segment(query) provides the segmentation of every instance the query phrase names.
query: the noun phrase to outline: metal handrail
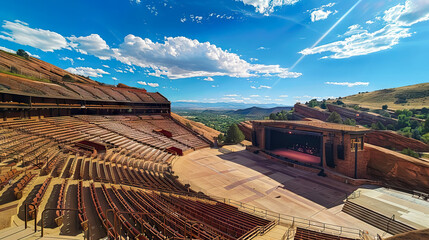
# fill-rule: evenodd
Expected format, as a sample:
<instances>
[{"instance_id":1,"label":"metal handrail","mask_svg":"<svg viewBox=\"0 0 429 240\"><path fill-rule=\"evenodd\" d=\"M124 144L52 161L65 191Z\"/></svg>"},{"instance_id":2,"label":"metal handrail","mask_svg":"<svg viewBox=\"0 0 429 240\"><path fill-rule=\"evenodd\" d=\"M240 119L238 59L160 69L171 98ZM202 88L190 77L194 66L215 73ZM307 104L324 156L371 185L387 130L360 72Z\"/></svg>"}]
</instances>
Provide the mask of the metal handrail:
<instances>
[{"instance_id":1,"label":"metal handrail","mask_svg":"<svg viewBox=\"0 0 429 240\"><path fill-rule=\"evenodd\" d=\"M266 218L277 219L279 223L294 224L300 226L304 228L309 228L318 229L319 232L329 231L338 235L347 234L358 236L362 235L364 231L359 229L355 228L346 227L333 224L324 223L317 221L307 219L293 216L284 214L277 213L264 209L258 208L254 206L241 202L229 199L222 199L211 197L213 199L222 201L227 204L235 206L242 209L246 209L251 211L255 214L258 213L262 217Z\"/></svg>"}]
</instances>

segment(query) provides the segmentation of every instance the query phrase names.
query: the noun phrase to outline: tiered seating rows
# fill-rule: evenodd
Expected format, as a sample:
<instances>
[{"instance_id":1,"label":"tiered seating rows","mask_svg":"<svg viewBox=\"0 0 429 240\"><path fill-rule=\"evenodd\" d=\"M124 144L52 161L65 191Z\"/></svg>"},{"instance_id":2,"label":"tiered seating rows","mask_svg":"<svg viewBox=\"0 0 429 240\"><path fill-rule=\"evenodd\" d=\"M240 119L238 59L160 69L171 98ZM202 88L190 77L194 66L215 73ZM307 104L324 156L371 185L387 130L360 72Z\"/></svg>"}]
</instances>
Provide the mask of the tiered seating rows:
<instances>
[{"instance_id":1,"label":"tiered seating rows","mask_svg":"<svg viewBox=\"0 0 429 240\"><path fill-rule=\"evenodd\" d=\"M20 199L22 196L22 191L35 175L28 172L25 176L21 178L21 179L17 185L14 189L14 194L16 198L16 199Z\"/></svg>"},{"instance_id":2,"label":"tiered seating rows","mask_svg":"<svg viewBox=\"0 0 429 240\"><path fill-rule=\"evenodd\" d=\"M297 240L353 240L350 238L338 236L333 235L325 233L313 231L308 229L300 228L298 227L295 234L294 239Z\"/></svg>"},{"instance_id":3,"label":"tiered seating rows","mask_svg":"<svg viewBox=\"0 0 429 240\"><path fill-rule=\"evenodd\" d=\"M6 185L13 179L21 173L21 171L17 171L16 169L12 169L5 174L1 176L0 177L0 189L1 191L4 187Z\"/></svg>"},{"instance_id":4,"label":"tiered seating rows","mask_svg":"<svg viewBox=\"0 0 429 240\"><path fill-rule=\"evenodd\" d=\"M29 205L29 210L30 208L29 214L30 212L30 217L34 218L34 212L39 206L45 194L50 182L52 178L50 177L45 180L33 199L31 203L33 205Z\"/></svg>"},{"instance_id":5,"label":"tiered seating rows","mask_svg":"<svg viewBox=\"0 0 429 240\"><path fill-rule=\"evenodd\" d=\"M57 209L61 209L65 208L65 189L67 185L68 180L66 178L63 183L61 185L59 196L57 203ZM59 218L64 216L65 211L63 210L56 210L56 217ZM59 225L61 225L58 222L56 223Z\"/></svg>"}]
</instances>

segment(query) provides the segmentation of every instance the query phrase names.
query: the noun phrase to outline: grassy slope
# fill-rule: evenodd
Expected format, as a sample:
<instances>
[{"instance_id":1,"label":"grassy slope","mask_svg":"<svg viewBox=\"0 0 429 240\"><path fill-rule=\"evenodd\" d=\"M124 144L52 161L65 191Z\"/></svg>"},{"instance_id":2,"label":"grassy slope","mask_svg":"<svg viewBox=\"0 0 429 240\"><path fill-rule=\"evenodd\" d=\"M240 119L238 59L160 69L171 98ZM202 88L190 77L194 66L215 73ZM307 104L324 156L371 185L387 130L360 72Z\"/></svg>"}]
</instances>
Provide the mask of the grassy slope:
<instances>
[{"instance_id":1,"label":"grassy slope","mask_svg":"<svg viewBox=\"0 0 429 240\"><path fill-rule=\"evenodd\" d=\"M343 98L342 101L347 104L358 104L362 107L365 107L375 109L380 109L382 105L387 104L389 108L394 110L401 109L411 109L416 108L429 107L429 83L423 83L419 84L395 88L381 90L353 95ZM403 104L397 104L393 103L397 100L398 93L399 95L404 94L413 97L420 96L424 97L411 98L407 97L407 103Z\"/></svg>"}]
</instances>

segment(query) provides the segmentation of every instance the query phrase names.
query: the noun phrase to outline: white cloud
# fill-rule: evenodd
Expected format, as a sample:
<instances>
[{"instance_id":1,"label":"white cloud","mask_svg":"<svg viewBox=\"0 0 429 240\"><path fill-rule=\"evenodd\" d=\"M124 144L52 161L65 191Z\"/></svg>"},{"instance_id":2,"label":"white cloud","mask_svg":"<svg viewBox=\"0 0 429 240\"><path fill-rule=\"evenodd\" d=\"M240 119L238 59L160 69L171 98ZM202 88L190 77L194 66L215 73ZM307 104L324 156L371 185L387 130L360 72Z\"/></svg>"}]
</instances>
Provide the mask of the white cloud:
<instances>
[{"instance_id":1,"label":"white cloud","mask_svg":"<svg viewBox=\"0 0 429 240\"><path fill-rule=\"evenodd\" d=\"M325 84L330 85L347 86L347 87L362 86L368 86L369 84L369 82L325 82Z\"/></svg>"},{"instance_id":2,"label":"white cloud","mask_svg":"<svg viewBox=\"0 0 429 240\"><path fill-rule=\"evenodd\" d=\"M76 59L82 61L86 60L85 59L81 57L77 57Z\"/></svg>"},{"instance_id":3,"label":"white cloud","mask_svg":"<svg viewBox=\"0 0 429 240\"><path fill-rule=\"evenodd\" d=\"M327 19L328 17L332 12L333 11L326 10L328 11L320 10L316 10L312 12L311 13L311 21L313 22L321 20Z\"/></svg>"},{"instance_id":4,"label":"white cloud","mask_svg":"<svg viewBox=\"0 0 429 240\"><path fill-rule=\"evenodd\" d=\"M104 73L105 74L110 74L101 69L96 69L88 67L81 67L71 68L72 67L65 69L67 71L71 73L84 76L95 77L102 77Z\"/></svg>"},{"instance_id":5,"label":"white cloud","mask_svg":"<svg viewBox=\"0 0 429 240\"><path fill-rule=\"evenodd\" d=\"M250 61L253 62L258 61L260 59L254 58L250 58Z\"/></svg>"},{"instance_id":6,"label":"white cloud","mask_svg":"<svg viewBox=\"0 0 429 240\"><path fill-rule=\"evenodd\" d=\"M330 16L329 15L337 13L337 11L324 10L326 9L324 8L329 8L334 6L336 4L334 3L329 3L327 4L322 6L318 8L313 9L306 12L310 12L311 21L314 22L326 19Z\"/></svg>"},{"instance_id":7,"label":"white cloud","mask_svg":"<svg viewBox=\"0 0 429 240\"><path fill-rule=\"evenodd\" d=\"M110 66L106 65L101 65L106 68L110 68Z\"/></svg>"},{"instance_id":8,"label":"white cloud","mask_svg":"<svg viewBox=\"0 0 429 240\"><path fill-rule=\"evenodd\" d=\"M407 0L403 5L399 4L385 11L383 16L384 24L380 29L373 32L366 30L353 28L348 30L344 36L348 36L343 40L342 40L311 48L304 49L300 53L304 55L308 55L329 52L334 53L331 55L325 56L321 58L332 58L336 59L347 58L355 56L365 55L389 49L398 44L400 39L409 37L413 34L410 31L410 27L417 23L429 20L429 0ZM349 31L355 31L353 34Z\"/></svg>"},{"instance_id":9,"label":"white cloud","mask_svg":"<svg viewBox=\"0 0 429 240\"><path fill-rule=\"evenodd\" d=\"M91 35L84 37L83 36L79 37L72 36L67 38L67 39L71 41L71 45L74 49L83 54L90 54L95 56L103 60L108 60L112 57L113 53L113 52L104 40L97 34L91 34Z\"/></svg>"},{"instance_id":10,"label":"white cloud","mask_svg":"<svg viewBox=\"0 0 429 240\"><path fill-rule=\"evenodd\" d=\"M202 23L203 17L201 16L197 16L191 15L189 16L192 22L201 23Z\"/></svg>"},{"instance_id":11,"label":"white cloud","mask_svg":"<svg viewBox=\"0 0 429 240\"><path fill-rule=\"evenodd\" d=\"M159 85L158 83L151 83L142 81L138 81L137 83L145 86L156 87L160 86Z\"/></svg>"},{"instance_id":12,"label":"white cloud","mask_svg":"<svg viewBox=\"0 0 429 240\"><path fill-rule=\"evenodd\" d=\"M275 7L279 7L285 5L292 5L298 2L300 0L237 0L235 1L240 1L244 3L246 5L250 5L254 7L255 7L255 11L258 12L267 16L273 12L274 12Z\"/></svg>"},{"instance_id":13,"label":"white cloud","mask_svg":"<svg viewBox=\"0 0 429 240\"><path fill-rule=\"evenodd\" d=\"M32 57L41 59L40 58L40 56L35 54L33 54L27 51L27 53Z\"/></svg>"},{"instance_id":14,"label":"white cloud","mask_svg":"<svg viewBox=\"0 0 429 240\"><path fill-rule=\"evenodd\" d=\"M259 87L253 86L249 86L253 89L271 89L272 87L264 85L260 85Z\"/></svg>"},{"instance_id":15,"label":"white cloud","mask_svg":"<svg viewBox=\"0 0 429 240\"><path fill-rule=\"evenodd\" d=\"M215 80L211 77L207 77L207 78L202 79L205 81L211 81L211 82Z\"/></svg>"},{"instance_id":16,"label":"white cloud","mask_svg":"<svg viewBox=\"0 0 429 240\"><path fill-rule=\"evenodd\" d=\"M119 80L115 77L112 77L113 80Z\"/></svg>"},{"instance_id":17,"label":"white cloud","mask_svg":"<svg viewBox=\"0 0 429 240\"><path fill-rule=\"evenodd\" d=\"M228 94L223 96L227 97L237 97L240 95L234 94Z\"/></svg>"},{"instance_id":18,"label":"white cloud","mask_svg":"<svg viewBox=\"0 0 429 240\"><path fill-rule=\"evenodd\" d=\"M16 51L13 50L5 47L0 46L0 50L2 50L7 52L16 54Z\"/></svg>"},{"instance_id":19,"label":"white cloud","mask_svg":"<svg viewBox=\"0 0 429 240\"><path fill-rule=\"evenodd\" d=\"M182 18L179 20L183 23L186 22L187 18L186 20L186 17Z\"/></svg>"},{"instance_id":20,"label":"white cloud","mask_svg":"<svg viewBox=\"0 0 429 240\"><path fill-rule=\"evenodd\" d=\"M258 47L257 50L266 50L270 49L262 46L260 47Z\"/></svg>"},{"instance_id":21,"label":"white cloud","mask_svg":"<svg viewBox=\"0 0 429 240\"><path fill-rule=\"evenodd\" d=\"M157 83L148 83L149 86L153 87L157 87L160 85Z\"/></svg>"},{"instance_id":22,"label":"white cloud","mask_svg":"<svg viewBox=\"0 0 429 240\"><path fill-rule=\"evenodd\" d=\"M373 24L375 22L371 20L369 20L365 22L367 23L365 24Z\"/></svg>"},{"instance_id":23,"label":"white cloud","mask_svg":"<svg viewBox=\"0 0 429 240\"><path fill-rule=\"evenodd\" d=\"M254 98L255 97L260 97L260 95L250 95L250 97Z\"/></svg>"},{"instance_id":24,"label":"white cloud","mask_svg":"<svg viewBox=\"0 0 429 240\"><path fill-rule=\"evenodd\" d=\"M289 96L287 95L280 95L279 98L287 98Z\"/></svg>"},{"instance_id":25,"label":"white cloud","mask_svg":"<svg viewBox=\"0 0 429 240\"><path fill-rule=\"evenodd\" d=\"M336 97L332 96L329 96L321 97L305 95L303 96L294 96L295 100L298 102L304 101L308 101L313 99L320 100L318 101L325 99L330 99L328 98L332 99Z\"/></svg>"},{"instance_id":26,"label":"white cloud","mask_svg":"<svg viewBox=\"0 0 429 240\"><path fill-rule=\"evenodd\" d=\"M211 87L216 88L214 87L219 87L219 85L211 85Z\"/></svg>"},{"instance_id":27,"label":"white cloud","mask_svg":"<svg viewBox=\"0 0 429 240\"><path fill-rule=\"evenodd\" d=\"M0 37L2 39L14 42L23 45L34 47L46 52L50 52L64 48L68 48L68 44L66 39L61 35L55 32L47 30L30 28L27 24L23 24L21 21L17 20L14 22L4 21L2 27L9 31L2 31Z\"/></svg>"},{"instance_id":28,"label":"white cloud","mask_svg":"<svg viewBox=\"0 0 429 240\"><path fill-rule=\"evenodd\" d=\"M59 59L65 61L70 61L72 65L74 64L74 60L71 58L67 57L63 57Z\"/></svg>"},{"instance_id":29,"label":"white cloud","mask_svg":"<svg viewBox=\"0 0 429 240\"><path fill-rule=\"evenodd\" d=\"M199 102L198 100L178 100L175 102L185 102L186 104L186 102L190 103Z\"/></svg>"},{"instance_id":30,"label":"white cloud","mask_svg":"<svg viewBox=\"0 0 429 240\"><path fill-rule=\"evenodd\" d=\"M150 75L159 77L163 75L171 79L198 77L227 76L234 77L253 77L263 75L277 76L281 78L298 78L302 73L293 72L289 72L287 68L282 68L278 65L251 64L242 59L236 54L223 50L215 45L208 42L201 43L197 40L189 39L185 37L170 37L166 38L164 43L153 42L149 39L145 39L129 34L125 39L118 49L114 49L116 59L126 64L138 66L145 68L150 68L154 71Z\"/></svg>"},{"instance_id":31,"label":"white cloud","mask_svg":"<svg viewBox=\"0 0 429 240\"><path fill-rule=\"evenodd\" d=\"M115 69L113 70L120 73L124 73L124 71L120 69Z\"/></svg>"},{"instance_id":32,"label":"white cloud","mask_svg":"<svg viewBox=\"0 0 429 240\"><path fill-rule=\"evenodd\" d=\"M11 49L0 46L0 50L1 50L11 53L16 54L16 51L15 51ZM26 51L29 55L30 56L36 58L40 58L40 56L35 54L29 53L31 52ZM19 22L21 21L17 20L15 21L19 21Z\"/></svg>"}]
</instances>

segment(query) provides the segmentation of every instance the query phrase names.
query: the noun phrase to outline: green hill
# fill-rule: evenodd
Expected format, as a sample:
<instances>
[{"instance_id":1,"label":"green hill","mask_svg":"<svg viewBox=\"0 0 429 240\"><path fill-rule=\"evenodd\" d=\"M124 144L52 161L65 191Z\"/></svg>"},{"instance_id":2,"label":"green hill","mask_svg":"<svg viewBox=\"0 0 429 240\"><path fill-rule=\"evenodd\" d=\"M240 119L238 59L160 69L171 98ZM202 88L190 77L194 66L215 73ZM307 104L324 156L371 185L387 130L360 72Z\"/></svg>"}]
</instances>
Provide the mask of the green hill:
<instances>
[{"instance_id":1,"label":"green hill","mask_svg":"<svg viewBox=\"0 0 429 240\"><path fill-rule=\"evenodd\" d=\"M374 109L380 109L384 105L388 105L389 109L395 110L400 109L419 109L425 107L429 107L429 83L424 83L401 87L388 89L384 89L371 92L361 93L345 97L340 100L347 104L358 104L359 106Z\"/></svg>"}]
</instances>

